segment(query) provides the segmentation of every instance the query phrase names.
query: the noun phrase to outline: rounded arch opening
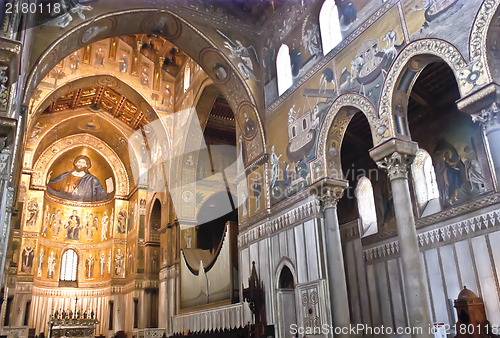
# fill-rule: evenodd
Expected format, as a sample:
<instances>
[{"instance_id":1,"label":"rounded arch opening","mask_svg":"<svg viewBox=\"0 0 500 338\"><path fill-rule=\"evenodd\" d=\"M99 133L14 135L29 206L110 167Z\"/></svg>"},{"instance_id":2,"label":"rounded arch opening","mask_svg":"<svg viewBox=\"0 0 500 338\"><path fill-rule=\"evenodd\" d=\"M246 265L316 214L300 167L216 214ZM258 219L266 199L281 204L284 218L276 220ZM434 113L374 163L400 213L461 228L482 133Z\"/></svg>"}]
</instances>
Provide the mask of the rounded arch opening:
<instances>
[{"instance_id":1,"label":"rounded arch opening","mask_svg":"<svg viewBox=\"0 0 500 338\"><path fill-rule=\"evenodd\" d=\"M198 249L209 250L213 253L217 249L222 239L227 222L238 222L238 209L231 205L228 200L228 197L235 200L235 197L225 192L220 192L213 195L207 199L200 208L197 219L198 219L196 230L196 246ZM225 210L225 214L222 214L221 210Z\"/></svg>"},{"instance_id":2,"label":"rounded arch opening","mask_svg":"<svg viewBox=\"0 0 500 338\"><path fill-rule=\"evenodd\" d=\"M418 144L420 149L430 156L417 156L413 168L412 183L415 211L418 216L426 216L458 204L466 202L492 189L493 184L488 164L487 155L481 130L479 125L474 123L468 114L458 110L456 102L460 97L459 87L455 79L454 73L447 63L440 61L427 64L416 76L412 84L408 89L407 110L409 137ZM436 182L438 191L433 193ZM416 170L419 165L421 170Z\"/></svg>"}]
</instances>

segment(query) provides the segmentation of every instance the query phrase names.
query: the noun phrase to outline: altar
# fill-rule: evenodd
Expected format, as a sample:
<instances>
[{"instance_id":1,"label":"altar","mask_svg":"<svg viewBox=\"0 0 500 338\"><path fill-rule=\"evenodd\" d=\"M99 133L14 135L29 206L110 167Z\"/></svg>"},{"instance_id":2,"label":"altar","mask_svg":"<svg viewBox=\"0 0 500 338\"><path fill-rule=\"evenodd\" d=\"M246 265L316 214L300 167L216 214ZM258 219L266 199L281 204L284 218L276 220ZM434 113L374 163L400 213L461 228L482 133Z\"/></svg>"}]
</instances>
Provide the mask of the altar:
<instances>
[{"instance_id":1,"label":"altar","mask_svg":"<svg viewBox=\"0 0 500 338\"><path fill-rule=\"evenodd\" d=\"M57 310L50 316L49 325L49 333L48 338L73 337L95 337L95 326L99 323L93 311L88 314L85 312L80 313L80 310L75 313L71 311L67 312L66 311L58 312Z\"/></svg>"}]
</instances>

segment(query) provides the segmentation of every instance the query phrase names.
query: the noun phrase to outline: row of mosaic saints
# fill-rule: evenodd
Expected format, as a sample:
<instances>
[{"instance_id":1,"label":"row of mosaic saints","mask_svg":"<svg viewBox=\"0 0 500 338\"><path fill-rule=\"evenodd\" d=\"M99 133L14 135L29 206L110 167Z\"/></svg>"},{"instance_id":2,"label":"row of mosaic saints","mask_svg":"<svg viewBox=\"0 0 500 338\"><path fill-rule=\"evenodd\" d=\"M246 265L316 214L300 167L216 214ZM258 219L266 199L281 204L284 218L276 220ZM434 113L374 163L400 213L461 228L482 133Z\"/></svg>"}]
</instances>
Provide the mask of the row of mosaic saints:
<instances>
[{"instance_id":1,"label":"row of mosaic saints","mask_svg":"<svg viewBox=\"0 0 500 338\"><path fill-rule=\"evenodd\" d=\"M88 172L92 165L90 158L84 155L78 155L73 162L73 169L65 172L52 179L48 178L47 193L60 199L79 202L100 202L108 200L111 195L103 186L97 177ZM63 228L65 233L64 240L80 240L83 230L88 242L92 241L94 234L100 230L100 238L103 242L112 236L113 210L109 216L107 211L103 212L101 217L91 211L82 211L79 216L78 210L74 210L68 215L64 215L60 209L51 214L47 205L45 210L40 235L46 237L50 228L52 237L58 239ZM85 277L94 278L94 265L98 264L100 277L104 279L106 271L111 276L112 254L110 249L108 254L104 251L100 252L99 257L95 257L92 252L88 253L85 263ZM45 254L43 246L39 251L37 277L42 277L44 262L47 267L46 278L53 280L58 258L55 252L51 250L45 262ZM29 241L21 254L21 262L20 271L24 273L32 273L35 251ZM30 200L27 206L26 227L35 226L39 212L39 207L36 200ZM119 247L114 257L114 276L124 276L124 255ZM127 230L127 213L123 207L117 214L117 234L124 234Z\"/></svg>"}]
</instances>

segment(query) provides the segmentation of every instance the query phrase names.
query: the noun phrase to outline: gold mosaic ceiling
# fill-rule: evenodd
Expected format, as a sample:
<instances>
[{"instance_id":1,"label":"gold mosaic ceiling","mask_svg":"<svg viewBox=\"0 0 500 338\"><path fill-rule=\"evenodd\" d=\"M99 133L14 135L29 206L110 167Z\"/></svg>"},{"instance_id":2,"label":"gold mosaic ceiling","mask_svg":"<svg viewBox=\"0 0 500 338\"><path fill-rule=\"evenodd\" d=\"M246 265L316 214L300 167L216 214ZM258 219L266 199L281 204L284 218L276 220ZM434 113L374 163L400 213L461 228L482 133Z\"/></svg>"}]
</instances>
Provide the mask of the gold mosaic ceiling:
<instances>
[{"instance_id":1,"label":"gold mosaic ceiling","mask_svg":"<svg viewBox=\"0 0 500 338\"><path fill-rule=\"evenodd\" d=\"M87 107L95 111L101 109L123 122L133 129L139 129L150 122L146 117L142 111L124 96L109 88L104 86L95 86L78 89L60 97L47 107L43 113L47 114Z\"/></svg>"}]
</instances>

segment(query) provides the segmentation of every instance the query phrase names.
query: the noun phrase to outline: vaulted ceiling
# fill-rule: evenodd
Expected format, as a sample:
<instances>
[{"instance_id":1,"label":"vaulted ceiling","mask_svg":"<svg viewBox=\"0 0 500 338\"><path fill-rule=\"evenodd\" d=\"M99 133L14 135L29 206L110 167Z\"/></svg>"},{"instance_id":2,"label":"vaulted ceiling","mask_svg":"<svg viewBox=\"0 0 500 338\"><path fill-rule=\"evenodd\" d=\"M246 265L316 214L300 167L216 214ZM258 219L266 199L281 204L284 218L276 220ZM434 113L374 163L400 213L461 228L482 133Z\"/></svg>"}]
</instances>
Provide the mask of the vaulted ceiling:
<instances>
[{"instance_id":1,"label":"vaulted ceiling","mask_svg":"<svg viewBox=\"0 0 500 338\"><path fill-rule=\"evenodd\" d=\"M91 110L95 111L99 111L100 109L123 122L133 129L137 129L142 127L150 122L142 111L124 95L121 94L108 87L102 86L93 86L79 89L61 96L51 104L44 110L43 114L48 114L87 107Z\"/></svg>"}]
</instances>

